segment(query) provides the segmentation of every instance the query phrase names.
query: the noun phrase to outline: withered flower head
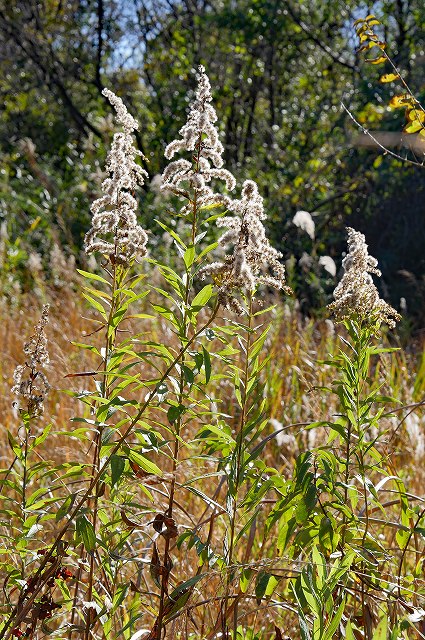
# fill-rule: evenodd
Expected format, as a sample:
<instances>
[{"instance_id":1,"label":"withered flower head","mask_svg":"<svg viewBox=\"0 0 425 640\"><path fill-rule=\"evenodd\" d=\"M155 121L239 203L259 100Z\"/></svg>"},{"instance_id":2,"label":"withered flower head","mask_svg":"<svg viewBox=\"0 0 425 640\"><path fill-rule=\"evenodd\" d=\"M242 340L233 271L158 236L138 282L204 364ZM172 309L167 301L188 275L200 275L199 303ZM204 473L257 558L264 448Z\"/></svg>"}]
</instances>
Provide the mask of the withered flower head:
<instances>
[{"instance_id":1,"label":"withered flower head","mask_svg":"<svg viewBox=\"0 0 425 640\"><path fill-rule=\"evenodd\" d=\"M265 285L278 290L282 290L289 294L293 292L286 284L285 269L279 260L283 255L272 247L266 236L266 231L262 221L267 217L264 211L263 199L259 193L257 185L254 181L248 180L243 183L241 200L232 200L228 205L228 209L236 214L235 216L226 216L217 220L217 226L228 228L218 241L222 245L233 245L233 251L221 262L216 262L204 268L201 272L202 278L209 274L219 287L219 298L222 304L238 313L243 313L243 307L238 297L238 293L253 294L260 285Z\"/></svg>"},{"instance_id":2,"label":"withered flower head","mask_svg":"<svg viewBox=\"0 0 425 640\"><path fill-rule=\"evenodd\" d=\"M25 344L23 350L26 357L25 363L17 366L13 375L14 385L10 391L24 400L26 404L26 409L30 417L38 417L44 412L44 400L50 389L47 379L41 368L49 363L49 356L47 348L47 338L45 332L45 328L48 322L49 308L49 304L43 306L41 317L34 329L34 333Z\"/></svg>"},{"instance_id":3,"label":"withered flower head","mask_svg":"<svg viewBox=\"0 0 425 640\"><path fill-rule=\"evenodd\" d=\"M342 263L344 273L341 280L333 292L335 301L327 307L334 313L337 322L355 316L359 317L362 321L369 320L373 322L385 323L393 329L401 317L391 306L379 297L378 291L373 282L371 274L381 277L381 272L377 267L378 261L368 253L368 246L365 241L365 235L348 226L348 253Z\"/></svg>"}]
</instances>

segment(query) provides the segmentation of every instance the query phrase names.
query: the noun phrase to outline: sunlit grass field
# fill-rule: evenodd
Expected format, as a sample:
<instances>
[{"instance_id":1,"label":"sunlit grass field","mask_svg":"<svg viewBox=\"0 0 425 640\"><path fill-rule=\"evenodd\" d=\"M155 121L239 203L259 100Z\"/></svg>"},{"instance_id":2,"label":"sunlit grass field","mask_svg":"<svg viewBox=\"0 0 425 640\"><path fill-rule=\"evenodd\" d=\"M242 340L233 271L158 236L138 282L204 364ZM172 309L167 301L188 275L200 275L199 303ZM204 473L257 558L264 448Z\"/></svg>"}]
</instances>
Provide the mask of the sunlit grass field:
<instances>
[{"instance_id":1,"label":"sunlit grass field","mask_svg":"<svg viewBox=\"0 0 425 640\"><path fill-rule=\"evenodd\" d=\"M337 403L323 389L332 387L334 372L326 362L341 344L332 321L303 318L291 305L278 301L267 317L273 324L265 345L266 365L262 371L263 391L269 421L263 432L266 443L262 456L266 466L291 479L298 456L307 450L325 445L328 433L326 428L308 429L309 424L332 419L338 410ZM97 357L73 344L86 341L92 329L92 312L78 293L69 288L54 293L48 336L51 361L47 371L52 389L46 401L43 423L51 423L52 429L48 439L37 449L37 456L59 470L78 463L90 466L93 445L69 435L74 430L85 426L71 419L89 416L86 405L65 393L92 390ZM420 340L412 340L394 353L383 355L372 371L373 381L384 381L382 393L397 400L389 416L381 420L380 451L388 453L386 464L389 475L402 477L413 503L421 504L424 483L425 431L423 405L425 394L425 357ZM152 528L154 514L166 509L171 464L163 460L164 478L147 477L135 467L120 490L121 518L111 527L128 527L129 541L121 552L126 591L123 621L133 633L136 628L147 633L136 637L147 637L157 604L149 563L155 534ZM279 552L274 535L264 539L264 525L274 501L265 497L238 553L239 573L244 566L248 568L251 584L266 569L281 578L280 595L274 594L259 606L254 595L242 594L239 606L239 623L256 630L261 638L274 638L273 625L292 638L299 638L297 611L283 596L288 595L285 578L297 575L308 559ZM225 511L223 478L217 474L215 461L201 455L202 447L196 437L204 423L201 415L199 421L191 419L186 429L184 446L177 470L175 517L180 535L192 531L214 552L222 547L225 525L221 517ZM39 301L24 297L13 311L5 302L1 309L1 466L6 469L15 457L8 443L8 431L17 438L18 421L10 391L14 368L21 362L24 336L28 336L40 310ZM223 587L223 572L212 566L204 579L197 583L184 614L169 623L170 637L215 638L219 630L215 622L220 608L218 594ZM199 548L173 543L173 584L181 583L193 575L199 562ZM214 381L209 395L219 399L221 412L231 420L234 412L232 389L221 361L213 359ZM395 574L400 553L396 544L397 520L388 528L379 513L372 513L373 529L395 553L388 560L384 571ZM143 320L143 331L157 342L169 340L169 331L162 319ZM391 511L400 500L389 482L380 494L386 522L391 521ZM87 558L82 550L79 561L74 551L69 560L80 590L84 588ZM405 556L407 575L421 559L420 542L415 537ZM43 525L42 545L50 545L58 526L54 520ZM417 574L412 585L415 593L425 595L425 582ZM81 491L85 481L71 479L67 489ZM397 334L383 337L393 347L398 344ZM90 335L91 344L100 346L103 335ZM128 624L133 615L144 622L135 626ZM62 487L53 480L49 496ZM149 302L144 301L140 310L149 313ZM187 491L187 482L193 482L196 492ZM33 546L40 549L40 538ZM72 623L79 624L73 613Z\"/></svg>"}]
</instances>

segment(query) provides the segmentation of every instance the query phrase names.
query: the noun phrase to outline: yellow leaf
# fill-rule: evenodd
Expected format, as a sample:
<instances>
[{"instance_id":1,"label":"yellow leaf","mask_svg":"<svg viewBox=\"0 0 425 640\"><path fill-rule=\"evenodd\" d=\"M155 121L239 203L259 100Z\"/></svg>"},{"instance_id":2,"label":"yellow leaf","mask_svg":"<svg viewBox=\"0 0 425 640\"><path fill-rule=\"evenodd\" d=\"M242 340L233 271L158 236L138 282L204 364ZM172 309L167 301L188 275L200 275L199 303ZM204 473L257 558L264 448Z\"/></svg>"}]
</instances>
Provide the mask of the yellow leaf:
<instances>
[{"instance_id":1,"label":"yellow leaf","mask_svg":"<svg viewBox=\"0 0 425 640\"><path fill-rule=\"evenodd\" d=\"M387 83L392 82L398 79L399 79L400 76L398 74L392 73L388 73L390 74L385 74L380 77L379 81L382 83Z\"/></svg>"},{"instance_id":2,"label":"yellow leaf","mask_svg":"<svg viewBox=\"0 0 425 640\"><path fill-rule=\"evenodd\" d=\"M376 19L375 15L373 14L368 14L364 20L368 22L374 19Z\"/></svg>"},{"instance_id":3,"label":"yellow leaf","mask_svg":"<svg viewBox=\"0 0 425 640\"><path fill-rule=\"evenodd\" d=\"M374 59L366 59L366 61L371 63L372 64L377 65L386 62L387 58L384 56L380 56Z\"/></svg>"},{"instance_id":4,"label":"yellow leaf","mask_svg":"<svg viewBox=\"0 0 425 640\"><path fill-rule=\"evenodd\" d=\"M402 94L400 95L396 95L392 97L389 103L390 108L391 107L396 108L404 107L412 103L412 98L407 94Z\"/></svg>"},{"instance_id":5,"label":"yellow leaf","mask_svg":"<svg viewBox=\"0 0 425 640\"><path fill-rule=\"evenodd\" d=\"M378 47L383 50L383 46L380 46L384 44L385 43L378 42L371 40L365 44L361 45L358 50L358 53L362 52L362 51L370 49L374 47Z\"/></svg>"},{"instance_id":6,"label":"yellow leaf","mask_svg":"<svg viewBox=\"0 0 425 640\"><path fill-rule=\"evenodd\" d=\"M406 126L403 131L410 134L416 133L424 128L420 121L414 121Z\"/></svg>"},{"instance_id":7,"label":"yellow leaf","mask_svg":"<svg viewBox=\"0 0 425 640\"><path fill-rule=\"evenodd\" d=\"M421 123L425 123L425 112L418 108L413 107L408 109L406 113L407 119L411 122L415 121L419 121Z\"/></svg>"},{"instance_id":8,"label":"yellow leaf","mask_svg":"<svg viewBox=\"0 0 425 640\"><path fill-rule=\"evenodd\" d=\"M29 231L33 231L38 225L41 219L41 216L38 216L32 223L30 227L29 226Z\"/></svg>"}]
</instances>

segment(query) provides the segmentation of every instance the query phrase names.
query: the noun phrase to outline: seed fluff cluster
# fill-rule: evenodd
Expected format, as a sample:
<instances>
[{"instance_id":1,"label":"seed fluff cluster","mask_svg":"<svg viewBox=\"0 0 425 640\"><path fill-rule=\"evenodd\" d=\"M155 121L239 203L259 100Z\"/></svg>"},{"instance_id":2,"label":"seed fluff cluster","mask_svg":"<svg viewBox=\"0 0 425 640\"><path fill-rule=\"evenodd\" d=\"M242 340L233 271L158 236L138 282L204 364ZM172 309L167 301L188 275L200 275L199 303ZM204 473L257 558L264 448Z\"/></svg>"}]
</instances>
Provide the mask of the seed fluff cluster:
<instances>
[{"instance_id":1,"label":"seed fluff cluster","mask_svg":"<svg viewBox=\"0 0 425 640\"><path fill-rule=\"evenodd\" d=\"M24 399L26 404L26 408L30 417L38 417L43 413L44 409L43 402L50 389L50 386L45 375L40 369L49 363L49 356L47 348L47 338L45 332L45 328L49 319L49 304L43 306L41 317L34 329L34 333L25 344L23 350L26 357L26 363L17 366L13 375L14 385L11 392Z\"/></svg>"},{"instance_id":2,"label":"seed fluff cluster","mask_svg":"<svg viewBox=\"0 0 425 640\"><path fill-rule=\"evenodd\" d=\"M165 157L170 160L177 153L183 151L190 152L191 161L183 158L168 163L162 175L162 188L186 199L191 199L188 188L194 189L196 194L196 207L203 207L213 204L228 204L229 198L225 195L214 193L208 183L213 179L219 179L224 181L229 192L237 186L234 176L227 170L223 168L223 146L219 139L218 131L215 125L217 114L211 103L212 99L210 82L203 66L199 66L197 79L198 83L195 99L191 105L186 124L179 131L181 138L171 142L165 149ZM189 202L180 212L186 215L192 209L193 203Z\"/></svg>"},{"instance_id":3,"label":"seed fluff cluster","mask_svg":"<svg viewBox=\"0 0 425 640\"><path fill-rule=\"evenodd\" d=\"M128 265L136 258L146 254L147 235L140 225L138 225L136 216L137 204L134 193L138 186L142 186L148 174L135 160L143 155L133 144L133 132L138 129L138 123L128 112L122 100L109 90L105 88L102 93L109 100L116 112L116 119L124 130L114 134L112 145L106 161L106 169L109 175L102 183L103 195L92 203L91 210L93 215L91 228L85 236L85 252L89 254L97 252L107 255L112 262Z\"/></svg>"},{"instance_id":4,"label":"seed fluff cluster","mask_svg":"<svg viewBox=\"0 0 425 640\"><path fill-rule=\"evenodd\" d=\"M378 263L376 259L368 254L368 246L365 241L365 235L348 226L348 253L342 263L344 273L333 294L335 300L328 307L334 314L337 321L342 321L355 315L359 316L363 320L386 322L390 328L394 328L401 317L390 305L380 298L376 287L370 274L381 276L381 272L377 267Z\"/></svg>"},{"instance_id":5,"label":"seed fluff cluster","mask_svg":"<svg viewBox=\"0 0 425 640\"><path fill-rule=\"evenodd\" d=\"M234 212L236 216L226 216L217 220L217 226L227 228L218 243L224 245L233 244L233 252L224 258L224 262L215 262L205 267L201 272L202 277L210 275L219 287L219 300L225 307L233 310L239 314L243 313L244 309L237 296L239 291L253 294L259 285L264 285L292 294L291 290L286 284L284 266L278 261L282 254L272 247L266 236L265 228L262 222L266 217L264 210L263 199L259 193L257 185L253 180L246 180L242 187L242 196L240 200L232 200L228 205L229 210Z\"/></svg>"}]
</instances>

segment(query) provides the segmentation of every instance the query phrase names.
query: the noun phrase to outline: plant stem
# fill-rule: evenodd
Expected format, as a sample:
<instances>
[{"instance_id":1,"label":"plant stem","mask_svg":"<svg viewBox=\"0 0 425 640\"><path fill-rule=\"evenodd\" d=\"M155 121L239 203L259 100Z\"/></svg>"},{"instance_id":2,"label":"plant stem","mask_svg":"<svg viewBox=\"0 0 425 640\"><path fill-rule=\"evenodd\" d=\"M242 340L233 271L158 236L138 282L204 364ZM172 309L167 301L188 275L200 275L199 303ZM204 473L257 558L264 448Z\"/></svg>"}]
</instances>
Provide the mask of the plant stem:
<instances>
[{"instance_id":1,"label":"plant stem","mask_svg":"<svg viewBox=\"0 0 425 640\"><path fill-rule=\"evenodd\" d=\"M24 525L26 518L26 493L27 489L28 467L28 448L30 433L30 420L25 420L24 423L25 434L24 445L23 470L22 483L21 512L22 520L22 525ZM25 576L26 560L25 556L22 556L21 560L21 564L22 578L24 579Z\"/></svg>"},{"instance_id":2,"label":"plant stem","mask_svg":"<svg viewBox=\"0 0 425 640\"><path fill-rule=\"evenodd\" d=\"M120 301L116 295L116 289L120 287L121 283L122 272L114 260L112 266L111 299L111 303L106 326L105 345L103 359L103 368L104 372L101 397L108 400L109 394L108 365L110 356L115 347L116 335L116 328L113 327L113 321L116 311L120 306ZM96 477L98 473L100 465L100 456L101 442L103 427L97 424L94 439L94 451L92 467L92 479ZM101 489L100 478L96 480L94 487L94 496L91 507L93 512L92 523L93 528L96 536L98 509L99 496ZM90 561L87 593L86 598L88 602L92 602L93 595L95 564L95 555L93 551L90 555ZM88 608L86 620L85 636L85 640L89 640L92 624L92 620L95 615L93 608ZM115 251L115 259L117 252L117 245Z\"/></svg>"},{"instance_id":3,"label":"plant stem","mask_svg":"<svg viewBox=\"0 0 425 640\"><path fill-rule=\"evenodd\" d=\"M222 623L224 638L228 637L228 626L227 622L228 604L230 593L230 588L233 577L232 567L235 542L235 535L238 501L238 492L241 479L241 464L244 447L244 429L247 412L248 395L247 390L249 379L250 351L252 335L253 292L250 292L248 303L248 318L245 357L242 382L243 388L243 392L241 400L241 413L237 436L237 441L235 465L232 470L235 474L234 491L232 498L232 512L230 524L230 538L228 555L227 560L227 574L225 595L224 602L224 609L222 613ZM237 599L233 611L233 633L234 639L236 638L238 614Z\"/></svg>"},{"instance_id":4,"label":"plant stem","mask_svg":"<svg viewBox=\"0 0 425 640\"><path fill-rule=\"evenodd\" d=\"M169 553L171 540L168 536L165 541L164 557L159 609L157 619L155 624L156 634L156 638L160 640L162 635L164 614L165 597L168 591L168 587L170 558ZM182 414L180 414L176 421L171 483L167 511L167 517L172 519L173 513L174 499L176 483L176 477L179 455L180 433L182 425ZM188 316L187 312L189 305L190 294L192 289L192 265L186 269L184 308L182 323L183 332L180 341L181 349L187 343L188 337ZM195 188L193 202L191 232L191 246L195 246L195 240L198 223L197 190ZM182 405L184 398L185 380L182 366L179 375L179 393L178 398L179 406ZM199 173L199 167L200 155L202 147L202 137L200 134L197 145L197 154L195 164L195 173ZM185 355L183 352L180 364L184 365L185 361Z\"/></svg>"}]
</instances>

